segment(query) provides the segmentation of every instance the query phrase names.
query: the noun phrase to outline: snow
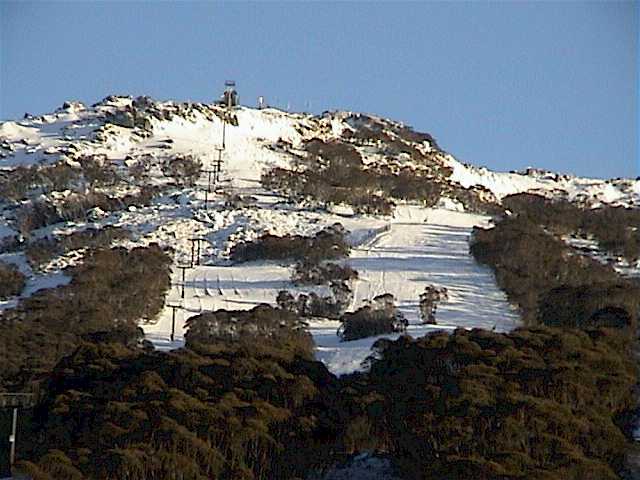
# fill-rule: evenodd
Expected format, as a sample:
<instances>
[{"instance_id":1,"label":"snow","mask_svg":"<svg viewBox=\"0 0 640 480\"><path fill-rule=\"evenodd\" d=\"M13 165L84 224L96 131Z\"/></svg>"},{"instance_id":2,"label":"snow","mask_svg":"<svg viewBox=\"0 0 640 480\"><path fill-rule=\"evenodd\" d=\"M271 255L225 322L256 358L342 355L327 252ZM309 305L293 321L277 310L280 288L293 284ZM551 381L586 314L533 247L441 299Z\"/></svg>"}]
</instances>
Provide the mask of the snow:
<instances>
[{"instance_id":1,"label":"snow","mask_svg":"<svg viewBox=\"0 0 640 480\"><path fill-rule=\"evenodd\" d=\"M347 462L332 469L321 477L322 480L400 480L394 473L391 461L387 458L379 456L366 452L358 455L352 458ZM312 475L312 479L317 478Z\"/></svg>"},{"instance_id":2,"label":"snow","mask_svg":"<svg viewBox=\"0 0 640 480\"><path fill-rule=\"evenodd\" d=\"M24 290L20 295L0 302L0 316L4 310L16 307L20 299L24 299L29 297L39 290L54 288L68 284L72 278L60 271L56 271L39 274L34 273L28 263L23 253L6 253L0 255L0 262L15 265L22 274L26 275L26 284Z\"/></svg>"},{"instance_id":3,"label":"snow","mask_svg":"<svg viewBox=\"0 0 640 480\"><path fill-rule=\"evenodd\" d=\"M411 323L407 333L415 337L439 330L479 327L507 332L518 324L518 314L495 284L491 271L476 264L468 251L469 236L473 225L487 225L488 217L439 209L427 209L419 206L405 205L398 207L396 216L383 226L367 230L375 234L353 249L349 262L359 273L360 278L354 284L354 297L351 310L355 310L379 294L392 293L400 310ZM200 265L186 271L184 300L180 272L176 270L173 279L174 287L167 297L167 306L155 323L143 326L147 337L160 349L177 348L184 344L184 325L189 317L207 311L249 309L261 303L274 304L279 290L287 289L295 295L311 290L293 285L290 280L291 268L270 262L251 262L237 265ZM308 325L317 347L316 357L336 374L347 374L362 368L362 363L371 353L371 346L380 336L342 343L336 333L339 321L314 320ZM438 309L438 325L422 325L419 316L418 303L419 295L429 283L448 288L450 300ZM173 342L169 341L173 311L169 305L180 305L184 307L176 311L176 334ZM262 211L261 215L269 217L264 222L271 225L278 213ZM317 294L328 294L326 287L316 287ZM385 336L394 339L399 335ZM353 218L350 224L358 224Z\"/></svg>"},{"instance_id":4,"label":"snow","mask_svg":"<svg viewBox=\"0 0 640 480\"><path fill-rule=\"evenodd\" d=\"M518 325L519 317L516 309L509 304L504 293L498 289L491 271L475 263L468 250L470 232L473 225L486 225L487 217L452 211L406 206L400 207L388 230L384 230L369 242L353 250L348 263L359 272L359 278L354 285L354 299L351 310L356 310L378 295L390 292L395 298L396 304L409 322L408 335L419 337L437 330L452 330L456 328L483 328L498 331L509 331ZM339 322L311 323L310 330L318 347L317 358L324 362L333 373L346 374L362 368L362 363L370 354L371 347L381 336L342 343L336 335ZM450 301L439 305L437 316L438 325L422 325L419 313L419 296L429 284L447 287ZM386 338L398 338L393 335Z\"/></svg>"},{"instance_id":5,"label":"snow","mask_svg":"<svg viewBox=\"0 0 640 480\"><path fill-rule=\"evenodd\" d=\"M1 224L0 225L0 240L4 239L3 238L15 236L17 233L16 231L5 225Z\"/></svg>"},{"instance_id":6,"label":"snow","mask_svg":"<svg viewBox=\"0 0 640 480\"><path fill-rule=\"evenodd\" d=\"M212 169L221 153L224 178L207 197L209 209L204 209L205 174L194 188L186 188L156 199L151 206L97 215L93 224L123 226L131 230L134 238L119 243L128 247L156 242L174 249L173 285L160 315L143 326L148 338L160 349L178 348L184 344L184 322L191 316L214 309L248 309L262 302L273 304L280 289L309 292L291 284L289 266L260 261L231 266L228 255L235 242L254 239L263 233L311 235L338 221L350 232L348 239L354 249L348 261L359 273L350 310L357 309L377 295L390 292L410 323L408 333L416 337L437 330L477 327L507 332L519 324L518 313L498 288L491 271L475 263L468 251L471 229L476 225L488 225L488 217L465 213L463 204L443 197L434 210L415 205L398 205L393 217L355 215L352 209L339 204L324 211L293 203L261 187L260 178L266 167L291 166L293 152L300 152L304 141L314 137L331 140L365 120L350 112L332 112L319 117L270 109L234 108L239 125L222 124L217 106L203 104L191 109L172 102L156 102L155 108L173 113L170 120L149 117L152 127L149 132L105 124L105 116L131 106L131 97L113 97L92 108L75 103L51 114L0 124L0 170L62 159L72 163L82 154L103 154L118 166L145 154L153 157L152 183L167 184L158 167L163 160L178 155L193 155L203 161L204 169ZM450 155L442 154L444 165L452 168L451 180L465 187L484 186L499 199L511 194L527 191L588 202L592 207L603 203L636 205L640 202L640 181L626 179L614 180L585 179L542 172L502 173L463 164ZM317 357L338 375L360 370L376 338L341 343L336 335L339 322L315 320L308 325L317 345ZM46 274L34 275L20 256L13 259L30 276L24 295L69 281L62 269L78 260L79 252L72 252L48 264ZM439 305L436 326L421 325L418 310L418 299L427 284L447 287L450 301ZM177 267L190 262L192 244L189 238L203 238L201 264L187 271L183 300L181 272ZM360 147L365 164L387 160L377 146ZM40 234L56 230L70 233L87 225L48 226ZM236 193L248 199L243 205L227 205L227 197ZM175 339L170 341L173 306L177 304ZM379 117L369 116L380 126L400 125ZM9 227L1 225L0 239L15 233ZM273 147L283 141L290 146L285 149ZM317 288L317 293L328 294L326 287ZM226 147L221 151L223 127Z\"/></svg>"},{"instance_id":7,"label":"snow","mask_svg":"<svg viewBox=\"0 0 640 480\"><path fill-rule=\"evenodd\" d=\"M605 204L621 205L628 206L640 204L640 180L623 179L613 180L592 179L553 174L548 172L537 173L533 171L528 174L497 172L460 163L452 155L447 155L444 163L452 169L451 180L458 182L466 188L476 185L484 187L491 191L499 200L509 195L526 192L536 193L547 196L560 194L570 200L583 200L594 206Z\"/></svg>"}]
</instances>

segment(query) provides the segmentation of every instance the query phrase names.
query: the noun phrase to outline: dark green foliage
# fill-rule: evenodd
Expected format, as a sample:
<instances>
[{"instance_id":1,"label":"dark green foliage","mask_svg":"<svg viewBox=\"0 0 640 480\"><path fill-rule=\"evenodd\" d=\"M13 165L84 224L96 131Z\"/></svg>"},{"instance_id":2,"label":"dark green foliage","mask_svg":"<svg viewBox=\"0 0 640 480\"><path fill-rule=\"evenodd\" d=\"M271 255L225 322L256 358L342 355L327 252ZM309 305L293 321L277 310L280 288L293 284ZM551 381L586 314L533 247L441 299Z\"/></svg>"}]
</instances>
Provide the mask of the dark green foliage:
<instances>
[{"instance_id":1,"label":"dark green foliage","mask_svg":"<svg viewBox=\"0 0 640 480\"><path fill-rule=\"evenodd\" d=\"M394 453L409 478L416 479L604 479L616 479L625 453L626 441L614 418L634 405L633 392L637 371L628 354L630 346L629 339L613 330L588 331L537 328L518 330L510 334L497 334L480 330L458 330L452 335L440 333L415 340L403 336L396 342L385 341L377 344L378 359L373 359L370 376L371 388L384 398L379 406L381 414L373 417L377 428L388 429L382 447Z\"/></svg>"},{"instance_id":2,"label":"dark green foliage","mask_svg":"<svg viewBox=\"0 0 640 480\"><path fill-rule=\"evenodd\" d=\"M374 298L370 305L361 308L354 312L346 313L341 319L342 324L338 331L338 336L344 341L350 341L368 337L391 333L401 332L405 331L408 323L404 317L397 309L394 304L393 296L389 294L385 294Z\"/></svg>"},{"instance_id":3,"label":"dark green foliage","mask_svg":"<svg viewBox=\"0 0 640 480\"><path fill-rule=\"evenodd\" d=\"M116 184L120 180L113 166L105 155L90 155L81 157L76 160L81 164L81 169L84 181L89 187L94 188L112 186Z\"/></svg>"},{"instance_id":4,"label":"dark green foliage","mask_svg":"<svg viewBox=\"0 0 640 480\"><path fill-rule=\"evenodd\" d=\"M520 305L525 321L531 324L563 325L568 327L583 326L593 326L592 320L597 312L606 308L620 308L626 311L626 316L635 324L640 296L640 288L630 281L621 278L613 269L585 256L577 255L561 240L556 238L525 215L505 218L492 229L474 229L474 240L470 250L478 261L493 267L499 285L513 301Z\"/></svg>"},{"instance_id":5,"label":"dark green foliage","mask_svg":"<svg viewBox=\"0 0 640 480\"><path fill-rule=\"evenodd\" d=\"M146 206L162 191L160 187L142 187L138 192L120 197L113 197L101 192L94 190L82 194L72 193L63 200L54 204L50 200L42 199L34 200L24 204L16 213L17 228L25 237L29 237L33 230L61 222L68 221L78 222L88 220L90 211L94 208L98 208L106 212L118 211L133 206Z\"/></svg>"},{"instance_id":6,"label":"dark green foliage","mask_svg":"<svg viewBox=\"0 0 640 480\"><path fill-rule=\"evenodd\" d=\"M334 390L335 381L322 364L306 360L283 348L219 343L197 351L183 350L170 353L145 353L116 344L84 344L56 367L46 393L35 412L21 449L19 468L37 480L58 480L62 478L150 480L178 479L261 480L301 478L310 470L326 462L332 443L330 439L338 436L330 414L334 401L325 400L322 391Z\"/></svg>"},{"instance_id":7,"label":"dark green foliage","mask_svg":"<svg viewBox=\"0 0 640 480\"><path fill-rule=\"evenodd\" d=\"M137 325L139 320L155 316L162 307L164 294L170 285L169 271L170 257L156 245L130 250L120 248L96 251L85 257L84 262L68 273L73 277L69 284L55 289L42 290L21 301L16 309L5 311L0 318L0 386L11 383L23 385L36 375L49 370L59 359L73 350L83 336L97 332L126 331L130 341L136 342L139 336Z\"/></svg>"},{"instance_id":8,"label":"dark green foliage","mask_svg":"<svg viewBox=\"0 0 640 480\"><path fill-rule=\"evenodd\" d=\"M352 268L348 265L342 265L332 262L328 262L317 264L303 260L303 261L296 263L292 277L294 283L305 285L321 285L333 282L346 282L357 279L358 275L357 271Z\"/></svg>"},{"instance_id":9,"label":"dark green foliage","mask_svg":"<svg viewBox=\"0 0 640 480\"><path fill-rule=\"evenodd\" d=\"M292 312L301 317L316 317L332 319L338 319L345 309L348 303L351 299L351 291L347 284L343 282L332 282L331 287L333 296L320 296L313 292L308 294L300 293L296 299L290 292L284 290L279 292L276 299L276 303L281 310Z\"/></svg>"},{"instance_id":10,"label":"dark green foliage","mask_svg":"<svg viewBox=\"0 0 640 480\"><path fill-rule=\"evenodd\" d=\"M504 207L536 224L542 225L560 235L575 234L594 237L602 249L612 254L622 256L631 261L636 261L640 256L640 209L608 206L603 206L595 209L585 208L567 201L551 199L532 194L518 194L505 197L503 201Z\"/></svg>"},{"instance_id":11,"label":"dark green foliage","mask_svg":"<svg viewBox=\"0 0 640 480\"><path fill-rule=\"evenodd\" d=\"M281 237L266 233L254 241L238 243L231 250L231 258L235 261L241 262L259 260L299 260L316 264L323 260L336 259L348 256L350 249L345 237L346 232L339 223L319 231L314 237L308 237L297 235L288 235Z\"/></svg>"},{"instance_id":12,"label":"dark green foliage","mask_svg":"<svg viewBox=\"0 0 640 480\"><path fill-rule=\"evenodd\" d=\"M2 262L0 262L0 300L3 300L9 297L19 295L25 287L25 276L13 265Z\"/></svg>"},{"instance_id":13,"label":"dark green foliage","mask_svg":"<svg viewBox=\"0 0 640 480\"><path fill-rule=\"evenodd\" d=\"M266 304L262 304L250 310L233 311L221 310L205 313L192 317L187 320L186 346L190 348L203 348L207 345L222 343L229 344L237 343L251 345L286 347L299 355L309 359L313 359L313 341L310 335L305 329L306 323L290 310L273 308Z\"/></svg>"},{"instance_id":14,"label":"dark green foliage","mask_svg":"<svg viewBox=\"0 0 640 480\"><path fill-rule=\"evenodd\" d=\"M77 183L81 179L81 174L79 170L65 163L60 162L52 165L42 166L35 165L27 167L21 166L17 167L11 171L6 176L0 177L0 199L17 201L26 198L29 193L36 189L39 189L44 192L53 191L59 191L68 189L73 183Z\"/></svg>"},{"instance_id":15,"label":"dark green foliage","mask_svg":"<svg viewBox=\"0 0 640 480\"><path fill-rule=\"evenodd\" d=\"M100 229L90 228L74 232L68 235L58 238L45 238L29 243L25 251L28 261L33 268L40 267L54 258L70 251L85 248L95 249L109 246L116 240L127 238L130 236L130 232L120 227L106 226Z\"/></svg>"},{"instance_id":16,"label":"dark green foliage","mask_svg":"<svg viewBox=\"0 0 640 480\"><path fill-rule=\"evenodd\" d=\"M327 143L319 140L312 140L305 145L309 154L307 158L301 159L299 167L292 170L276 168L263 175L262 182L266 187L282 191L293 197L300 199L312 199L321 203L348 204L361 213L380 214L390 214L392 204L380 195L380 182L376 173L365 168L360 155L354 147L344 142L335 141Z\"/></svg>"},{"instance_id":17,"label":"dark green foliage","mask_svg":"<svg viewBox=\"0 0 640 480\"><path fill-rule=\"evenodd\" d=\"M457 182L449 182L444 188L443 193L464 205L466 211L491 215L498 215L504 213L504 208L498 202L494 194L487 188L479 185L475 185L465 188Z\"/></svg>"},{"instance_id":18,"label":"dark green foliage","mask_svg":"<svg viewBox=\"0 0 640 480\"><path fill-rule=\"evenodd\" d=\"M379 125L360 126L355 132L346 132L344 139L327 142L315 139L306 143L307 157L298 159L298 164L291 170L276 167L263 175L262 181L265 187L278 190L299 200L311 199L324 204L344 204L352 206L359 213L389 215L392 211L393 199L422 202L425 206L435 206L443 194L463 203L468 210L490 214L503 212L491 192L481 187L464 188L448 179L452 170L444 165L443 154L438 150L425 153L414 145L412 141L429 141L430 137L423 134L409 134L410 130L398 126L395 133L388 133ZM365 164L355 145L363 145L376 144L388 157L386 162Z\"/></svg>"}]
</instances>

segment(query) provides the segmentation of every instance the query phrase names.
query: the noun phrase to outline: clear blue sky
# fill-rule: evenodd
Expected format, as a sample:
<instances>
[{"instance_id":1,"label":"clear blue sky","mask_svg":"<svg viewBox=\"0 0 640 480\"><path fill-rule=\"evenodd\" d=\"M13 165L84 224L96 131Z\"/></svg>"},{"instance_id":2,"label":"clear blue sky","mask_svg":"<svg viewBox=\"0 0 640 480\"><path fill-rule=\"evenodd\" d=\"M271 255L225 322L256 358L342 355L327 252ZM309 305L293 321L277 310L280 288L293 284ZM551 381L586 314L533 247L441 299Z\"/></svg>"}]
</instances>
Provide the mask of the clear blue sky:
<instances>
[{"instance_id":1,"label":"clear blue sky","mask_svg":"<svg viewBox=\"0 0 640 480\"><path fill-rule=\"evenodd\" d=\"M442 147L463 161L500 170L520 169L530 165L553 170L597 177L638 176L638 53L640 8L638 2L442 3L416 2L337 3L145 2L16 2L0 0L0 119L50 112L69 98L92 103L109 94L146 94L159 99L210 101L220 94L224 79L236 79L242 103L254 105L259 94L278 106L318 113L333 108L375 113L397 119L434 135Z\"/></svg>"}]
</instances>

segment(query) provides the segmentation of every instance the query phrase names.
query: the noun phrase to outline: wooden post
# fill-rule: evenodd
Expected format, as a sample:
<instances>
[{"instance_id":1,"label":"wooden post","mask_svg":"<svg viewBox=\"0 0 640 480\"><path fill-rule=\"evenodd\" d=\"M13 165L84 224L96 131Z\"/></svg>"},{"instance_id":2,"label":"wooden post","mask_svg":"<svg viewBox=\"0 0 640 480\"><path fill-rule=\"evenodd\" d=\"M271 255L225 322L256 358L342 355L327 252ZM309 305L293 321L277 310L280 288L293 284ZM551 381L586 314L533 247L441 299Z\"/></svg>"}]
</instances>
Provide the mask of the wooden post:
<instances>
[{"instance_id":1,"label":"wooden post","mask_svg":"<svg viewBox=\"0 0 640 480\"><path fill-rule=\"evenodd\" d=\"M0 408L11 408L13 412L11 431L9 438L10 445L9 458L10 467L13 467L15 462L16 452L17 428L18 416L18 408L32 408L35 404L35 398L33 393L0 393ZM4 472L0 472L1 475Z\"/></svg>"},{"instance_id":2,"label":"wooden post","mask_svg":"<svg viewBox=\"0 0 640 480\"><path fill-rule=\"evenodd\" d=\"M215 166L215 177L214 181L217 183L220 179L222 160L222 153L223 149L222 148L218 148L218 157Z\"/></svg>"},{"instance_id":3,"label":"wooden post","mask_svg":"<svg viewBox=\"0 0 640 480\"><path fill-rule=\"evenodd\" d=\"M190 268L193 268L194 264L195 245L193 237L191 240L190 238L191 244L191 257Z\"/></svg>"},{"instance_id":4,"label":"wooden post","mask_svg":"<svg viewBox=\"0 0 640 480\"><path fill-rule=\"evenodd\" d=\"M225 114L225 118L223 121L222 138L222 147L224 150L225 146L225 134L226 120L226 116Z\"/></svg>"},{"instance_id":5,"label":"wooden post","mask_svg":"<svg viewBox=\"0 0 640 480\"><path fill-rule=\"evenodd\" d=\"M170 338L171 342L174 342L175 338L175 324L176 306L171 306L172 310L172 328Z\"/></svg>"},{"instance_id":6,"label":"wooden post","mask_svg":"<svg viewBox=\"0 0 640 480\"><path fill-rule=\"evenodd\" d=\"M178 266L182 271L181 293L181 298L184 299L185 297L185 273L187 268L191 268L187 266Z\"/></svg>"},{"instance_id":7,"label":"wooden post","mask_svg":"<svg viewBox=\"0 0 640 480\"><path fill-rule=\"evenodd\" d=\"M197 238L199 239L196 239L197 243L197 252L196 261L196 265L200 265L201 248L200 243L201 238Z\"/></svg>"}]
</instances>

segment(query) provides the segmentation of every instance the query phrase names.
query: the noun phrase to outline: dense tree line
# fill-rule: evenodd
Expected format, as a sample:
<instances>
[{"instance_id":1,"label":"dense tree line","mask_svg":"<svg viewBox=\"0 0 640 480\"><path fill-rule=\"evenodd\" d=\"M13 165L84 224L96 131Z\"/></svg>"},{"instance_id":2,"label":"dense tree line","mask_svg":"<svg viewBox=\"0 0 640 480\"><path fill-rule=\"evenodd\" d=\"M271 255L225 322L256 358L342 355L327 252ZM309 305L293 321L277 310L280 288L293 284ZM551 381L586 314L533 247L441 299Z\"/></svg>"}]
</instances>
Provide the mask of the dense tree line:
<instances>
[{"instance_id":1,"label":"dense tree line","mask_svg":"<svg viewBox=\"0 0 640 480\"><path fill-rule=\"evenodd\" d=\"M139 338L137 325L141 318L153 318L163 306L165 292L170 286L169 270L171 258L156 245L128 250L121 248L95 250L87 255L83 262L66 273L71 276L70 284L53 289L42 290L21 301L15 309L5 310L0 317L0 388L5 387L23 388L33 379L48 372L63 356L68 355L76 348L82 337L98 333L120 332L121 336L135 343Z\"/></svg>"},{"instance_id":2,"label":"dense tree line","mask_svg":"<svg viewBox=\"0 0 640 480\"><path fill-rule=\"evenodd\" d=\"M620 325L635 326L640 298L640 287L630 280L622 278L610 267L588 257L576 254L568 245L526 215L506 217L491 229L474 228L471 252L478 261L493 268L499 285L516 304L520 305L525 322L532 325L541 324L572 327L609 326Z\"/></svg>"},{"instance_id":3,"label":"dense tree line","mask_svg":"<svg viewBox=\"0 0 640 480\"><path fill-rule=\"evenodd\" d=\"M394 342L386 340L378 342L368 379L368 402L361 403L381 444L377 446L392 452L409 479L510 479L569 479L594 480L617 479L629 444L621 429L626 414L635 404L633 392L637 371L629 352L631 340L616 330L571 330L546 328L519 329L509 334L498 334L481 330L457 330L454 334L439 333L414 340L404 336Z\"/></svg>"},{"instance_id":4,"label":"dense tree line","mask_svg":"<svg viewBox=\"0 0 640 480\"><path fill-rule=\"evenodd\" d=\"M621 256L632 262L640 259L640 210L621 206L612 206L606 205L595 208L586 208L566 200L550 199L538 195L525 193L506 197L503 201L504 206L512 212L537 224L542 225L559 235L576 234L595 238L602 249L615 255Z\"/></svg>"},{"instance_id":5,"label":"dense tree line","mask_svg":"<svg viewBox=\"0 0 640 480\"><path fill-rule=\"evenodd\" d=\"M317 265L326 260L337 259L347 257L350 251L350 247L346 239L346 232L341 224L335 224L320 231L313 236L289 235L281 236L265 233L253 241L240 242L231 249L230 255L232 260L239 262L259 260L286 260L303 261L309 264Z\"/></svg>"},{"instance_id":6,"label":"dense tree line","mask_svg":"<svg viewBox=\"0 0 640 480\"><path fill-rule=\"evenodd\" d=\"M285 346L269 345L259 341L242 343L227 341L207 344L190 343L191 348L170 353L149 353L115 344L84 344L57 366L47 387L47 394L34 412L25 438L31 439L18 467L36 480L89 479L165 480L170 479L227 479L232 480L301 478L306 472L325 462L335 439L340 437L339 424L332 416L333 407L330 398L336 382L323 365L296 354Z\"/></svg>"},{"instance_id":7,"label":"dense tree line","mask_svg":"<svg viewBox=\"0 0 640 480\"><path fill-rule=\"evenodd\" d=\"M380 340L374 345L370 371L336 379L321 363L312 361L309 344L288 341L281 330L288 323L297 332L298 320L270 307L259 307L245 314L241 335L219 334L218 325L238 323L239 312L221 312L194 321L187 348L169 353L149 352L119 343L85 342L56 366L22 436L20 468L36 480L79 479L303 479L309 472L325 470L349 453L372 449L389 453L407 479L513 480L520 479L617 479L628 444L621 427L634 402L633 388L637 371L628 353L630 339L615 329L576 330L545 327L521 329L506 335L480 330L433 334L419 339ZM269 326L249 327L265 320Z\"/></svg>"},{"instance_id":8,"label":"dense tree line","mask_svg":"<svg viewBox=\"0 0 640 480\"><path fill-rule=\"evenodd\" d=\"M502 212L491 192L481 187L465 188L449 179L452 170L444 165L439 152L425 153L416 148L412 143L397 135L393 138L383 130L362 127L354 132L347 133L344 139L327 142L315 139L305 143L306 157L298 157L292 169L274 168L263 175L262 182L265 187L281 191L299 200L311 200L324 204L344 204L352 206L356 212L372 214L391 214L394 204L393 200L417 201L427 206L435 206L443 194L463 203L468 210L489 213ZM387 161L365 163L355 145L366 145L372 142L378 143Z\"/></svg>"}]
</instances>

